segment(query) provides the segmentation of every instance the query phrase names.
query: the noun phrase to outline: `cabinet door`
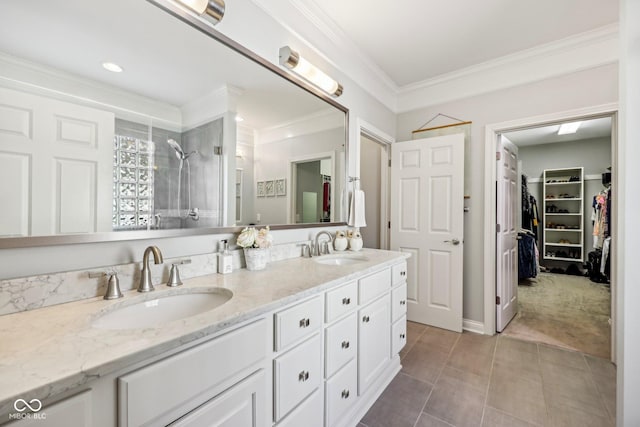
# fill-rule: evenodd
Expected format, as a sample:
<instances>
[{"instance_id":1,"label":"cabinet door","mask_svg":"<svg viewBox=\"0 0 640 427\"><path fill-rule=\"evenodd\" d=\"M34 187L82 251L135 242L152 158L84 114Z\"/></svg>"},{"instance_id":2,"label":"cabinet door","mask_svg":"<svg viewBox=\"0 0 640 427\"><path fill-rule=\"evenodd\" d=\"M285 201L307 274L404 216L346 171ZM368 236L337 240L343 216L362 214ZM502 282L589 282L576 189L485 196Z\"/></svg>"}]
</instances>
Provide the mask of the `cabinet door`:
<instances>
[{"instance_id":1,"label":"cabinet door","mask_svg":"<svg viewBox=\"0 0 640 427\"><path fill-rule=\"evenodd\" d=\"M32 418L27 418L9 423L6 427L66 427L72 424L85 426L92 425L92 403L91 390L88 390L50 405L40 404L41 409L36 412L28 414ZM28 401L32 407L38 406L38 402L29 401L29 399L24 399ZM20 415L26 412L16 412Z\"/></svg>"},{"instance_id":2,"label":"cabinet door","mask_svg":"<svg viewBox=\"0 0 640 427\"><path fill-rule=\"evenodd\" d=\"M339 371L336 375L326 382L326 395L325 399L326 411L326 425L330 427L335 425L342 417L345 412L353 406L356 398L357 374L355 359L351 362Z\"/></svg>"},{"instance_id":3,"label":"cabinet door","mask_svg":"<svg viewBox=\"0 0 640 427\"><path fill-rule=\"evenodd\" d=\"M407 308L407 287L406 283L405 283L392 290L392 322L398 320L401 316L406 314Z\"/></svg>"},{"instance_id":4,"label":"cabinet door","mask_svg":"<svg viewBox=\"0 0 640 427\"><path fill-rule=\"evenodd\" d=\"M274 360L274 418L277 422L320 386L322 379L322 345L320 333Z\"/></svg>"},{"instance_id":5,"label":"cabinet door","mask_svg":"<svg viewBox=\"0 0 640 427\"><path fill-rule=\"evenodd\" d=\"M383 370L386 364L390 359L390 335L391 331L390 316L390 297L388 293L387 294L363 308L359 311L359 319L358 328L359 332L358 375L358 387L359 395L362 395L369 386L377 377L381 370Z\"/></svg>"},{"instance_id":6,"label":"cabinet door","mask_svg":"<svg viewBox=\"0 0 640 427\"><path fill-rule=\"evenodd\" d=\"M261 427L266 426L267 422L265 409L266 401L266 377L263 370L259 370L248 378L176 421L169 425L173 427L200 427L204 426L215 427Z\"/></svg>"}]
</instances>

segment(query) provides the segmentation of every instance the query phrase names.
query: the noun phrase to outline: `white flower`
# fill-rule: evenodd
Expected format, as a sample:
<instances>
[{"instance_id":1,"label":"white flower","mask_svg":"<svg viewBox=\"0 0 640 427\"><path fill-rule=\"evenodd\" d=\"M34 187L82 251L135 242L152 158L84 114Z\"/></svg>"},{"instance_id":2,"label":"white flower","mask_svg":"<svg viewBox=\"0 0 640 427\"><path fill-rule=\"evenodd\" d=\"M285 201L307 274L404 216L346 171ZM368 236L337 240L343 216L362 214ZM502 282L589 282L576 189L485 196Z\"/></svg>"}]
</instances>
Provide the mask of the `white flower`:
<instances>
[{"instance_id":1,"label":"white flower","mask_svg":"<svg viewBox=\"0 0 640 427\"><path fill-rule=\"evenodd\" d=\"M255 228L251 227L246 227L248 228L243 229L237 239L237 244L242 247L245 248L253 247L256 240L257 234L258 234Z\"/></svg>"},{"instance_id":2,"label":"white flower","mask_svg":"<svg viewBox=\"0 0 640 427\"><path fill-rule=\"evenodd\" d=\"M271 247L273 239L269 232L269 228L268 226L258 231L255 241L255 245L259 248L267 248Z\"/></svg>"},{"instance_id":3,"label":"white flower","mask_svg":"<svg viewBox=\"0 0 640 427\"><path fill-rule=\"evenodd\" d=\"M253 227L248 227L242 230L240 234L237 239L237 245L246 248L267 248L271 247L273 239L270 233L269 226L263 228L258 231Z\"/></svg>"}]
</instances>

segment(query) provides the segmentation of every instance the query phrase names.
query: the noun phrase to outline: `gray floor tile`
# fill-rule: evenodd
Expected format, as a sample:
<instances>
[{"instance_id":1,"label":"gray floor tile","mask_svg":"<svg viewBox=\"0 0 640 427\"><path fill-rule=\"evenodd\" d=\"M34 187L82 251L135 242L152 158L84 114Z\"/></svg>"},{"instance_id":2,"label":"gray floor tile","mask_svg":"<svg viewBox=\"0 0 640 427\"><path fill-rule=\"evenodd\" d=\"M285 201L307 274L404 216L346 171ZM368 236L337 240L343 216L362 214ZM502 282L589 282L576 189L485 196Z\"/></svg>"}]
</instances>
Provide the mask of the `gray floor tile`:
<instances>
[{"instance_id":1,"label":"gray floor tile","mask_svg":"<svg viewBox=\"0 0 640 427\"><path fill-rule=\"evenodd\" d=\"M489 380L489 375L477 375L470 372L457 369L450 366L445 366L440 375L439 382L444 381L457 381L474 388L483 393L486 393Z\"/></svg>"},{"instance_id":2,"label":"gray floor tile","mask_svg":"<svg viewBox=\"0 0 640 427\"><path fill-rule=\"evenodd\" d=\"M402 360L402 372L417 379L431 383L435 383L448 358L448 354L418 341L406 356Z\"/></svg>"},{"instance_id":3,"label":"gray floor tile","mask_svg":"<svg viewBox=\"0 0 640 427\"><path fill-rule=\"evenodd\" d=\"M603 417L599 417L592 414L577 410L573 408L564 406L557 406L551 405L549 408L549 420L548 425L551 427L613 427L614 423L611 419Z\"/></svg>"},{"instance_id":4,"label":"gray floor tile","mask_svg":"<svg viewBox=\"0 0 640 427\"><path fill-rule=\"evenodd\" d=\"M492 354L484 352L477 352L473 350L456 346L447 362L447 366L453 367L457 369L472 373L481 376L489 376L491 368L493 356Z\"/></svg>"},{"instance_id":5,"label":"gray floor tile","mask_svg":"<svg viewBox=\"0 0 640 427\"><path fill-rule=\"evenodd\" d=\"M493 408L489 407L485 407L482 425L482 427L536 427L536 425L519 419L510 415Z\"/></svg>"},{"instance_id":6,"label":"gray floor tile","mask_svg":"<svg viewBox=\"0 0 640 427\"><path fill-rule=\"evenodd\" d=\"M503 336L499 336L497 341L496 350L496 354L506 353L510 353L519 354L526 353L538 355L538 347L536 343L524 341Z\"/></svg>"},{"instance_id":7,"label":"gray floor tile","mask_svg":"<svg viewBox=\"0 0 640 427\"><path fill-rule=\"evenodd\" d=\"M407 322L407 341L405 347L401 350L400 354L400 358L403 359L409 352L413 347L418 340L420 338L427 328L427 326L419 323L413 322Z\"/></svg>"},{"instance_id":8,"label":"gray floor tile","mask_svg":"<svg viewBox=\"0 0 640 427\"><path fill-rule=\"evenodd\" d=\"M461 334L438 328L432 327L428 327L419 338L418 342L429 346L442 352L449 353L458 340Z\"/></svg>"},{"instance_id":9,"label":"gray floor tile","mask_svg":"<svg viewBox=\"0 0 640 427\"><path fill-rule=\"evenodd\" d=\"M616 408L616 380L614 376L613 380L610 376L593 375L594 381L606 408L611 418L615 418Z\"/></svg>"},{"instance_id":10,"label":"gray floor tile","mask_svg":"<svg viewBox=\"0 0 640 427\"><path fill-rule=\"evenodd\" d=\"M452 427L452 425L444 421L434 417L431 415L423 412L418 420L415 427Z\"/></svg>"},{"instance_id":11,"label":"gray floor tile","mask_svg":"<svg viewBox=\"0 0 640 427\"><path fill-rule=\"evenodd\" d=\"M584 355L586 361L592 373L596 375L603 376L609 376L615 380L616 374L616 368L614 364L610 361L605 359L595 357L588 355Z\"/></svg>"},{"instance_id":12,"label":"gray floor tile","mask_svg":"<svg viewBox=\"0 0 640 427\"><path fill-rule=\"evenodd\" d=\"M525 357L521 358L512 358L502 359L497 356L494 360L493 367L494 372L503 372L529 380L541 383L542 381L542 377L540 365L536 360L529 360Z\"/></svg>"},{"instance_id":13,"label":"gray floor tile","mask_svg":"<svg viewBox=\"0 0 640 427\"><path fill-rule=\"evenodd\" d=\"M542 425L546 422L547 414L542 384L519 377L515 377L507 372L499 371L494 371L490 382L487 405L529 422Z\"/></svg>"},{"instance_id":14,"label":"gray floor tile","mask_svg":"<svg viewBox=\"0 0 640 427\"><path fill-rule=\"evenodd\" d=\"M587 370L588 367L582 353L562 349L555 347L540 344L539 347L540 359L541 361L574 368L578 369Z\"/></svg>"},{"instance_id":15,"label":"gray floor tile","mask_svg":"<svg viewBox=\"0 0 640 427\"><path fill-rule=\"evenodd\" d=\"M466 379L464 375L457 375L454 370L448 370L445 374L440 377L433 390L425 407L424 412L447 422L457 427L461 427L480 426L486 391L481 391Z\"/></svg>"},{"instance_id":16,"label":"gray floor tile","mask_svg":"<svg viewBox=\"0 0 640 427\"><path fill-rule=\"evenodd\" d=\"M368 427L413 427L419 416L432 389L431 385L400 373L390 384L380 397L363 418L361 421Z\"/></svg>"},{"instance_id":17,"label":"gray floor tile","mask_svg":"<svg viewBox=\"0 0 640 427\"><path fill-rule=\"evenodd\" d=\"M541 365L543 376L544 391L546 400L550 405L565 406L569 407L601 417L607 417L608 415L606 408L590 372L564 366L549 364L544 361Z\"/></svg>"}]
</instances>

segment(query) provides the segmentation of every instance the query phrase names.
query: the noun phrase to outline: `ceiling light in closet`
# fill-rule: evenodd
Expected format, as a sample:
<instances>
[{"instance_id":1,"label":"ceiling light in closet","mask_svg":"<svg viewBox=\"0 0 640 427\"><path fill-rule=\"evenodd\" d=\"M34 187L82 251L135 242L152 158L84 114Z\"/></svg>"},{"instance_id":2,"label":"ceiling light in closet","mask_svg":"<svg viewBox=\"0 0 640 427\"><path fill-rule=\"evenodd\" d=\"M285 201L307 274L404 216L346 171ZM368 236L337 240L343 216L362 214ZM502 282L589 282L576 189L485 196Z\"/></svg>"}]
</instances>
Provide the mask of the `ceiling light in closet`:
<instances>
[{"instance_id":1,"label":"ceiling light in closet","mask_svg":"<svg viewBox=\"0 0 640 427\"><path fill-rule=\"evenodd\" d=\"M123 68L117 64L112 62L103 62L102 65L106 70L116 73L119 73L123 71Z\"/></svg>"},{"instance_id":2,"label":"ceiling light in closet","mask_svg":"<svg viewBox=\"0 0 640 427\"><path fill-rule=\"evenodd\" d=\"M224 0L177 0L177 2L192 11L206 18L214 24L219 23L223 18L225 11L225 4Z\"/></svg>"},{"instance_id":3,"label":"ceiling light in closet","mask_svg":"<svg viewBox=\"0 0 640 427\"><path fill-rule=\"evenodd\" d=\"M560 125L559 129L557 134L560 135L571 134L576 133L582 122L578 120L578 122L565 123Z\"/></svg>"},{"instance_id":4,"label":"ceiling light in closet","mask_svg":"<svg viewBox=\"0 0 640 427\"><path fill-rule=\"evenodd\" d=\"M236 115L235 117L235 121L237 122L241 122L244 121L244 118L239 115Z\"/></svg>"},{"instance_id":5,"label":"ceiling light in closet","mask_svg":"<svg viewBox=\"0 0 640 427\"><path fill-rule=\"evenodd\" d=\"M292 70L302 77L329 94L336 97L341 95L343 91L343 86L318 68L300 56L298 52L294 51L288 46L283 46L279 52L279 58L280 64Z\"/></svg>"}]
</instances>

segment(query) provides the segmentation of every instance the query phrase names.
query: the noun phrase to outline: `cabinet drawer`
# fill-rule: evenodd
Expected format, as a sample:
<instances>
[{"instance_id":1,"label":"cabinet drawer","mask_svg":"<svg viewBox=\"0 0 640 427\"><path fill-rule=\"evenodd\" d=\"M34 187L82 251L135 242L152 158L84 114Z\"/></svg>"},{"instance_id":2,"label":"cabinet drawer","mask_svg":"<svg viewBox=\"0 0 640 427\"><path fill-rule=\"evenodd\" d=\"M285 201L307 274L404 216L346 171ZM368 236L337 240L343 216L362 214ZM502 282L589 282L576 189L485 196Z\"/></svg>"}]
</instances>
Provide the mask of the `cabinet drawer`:
<instances>
[{"instance_id":1,"label":"cabinet drawer","mask_svg":"<svg viewBox=\"0 0 640 427\"><path fill-rule=\"evenodd\" d=\"M390 288L391 282L391 272L389 268L370 275L359 280L359 304L364 304L374 299Z\"/></svg>"},{"instance_id":2,"label":"cabinet drawer","mask_svg":"<svg viewBox=\"0 0 640 427\"><path fill-rule=\"evenodd\" d=\"M119 378L118 389L119 425L123 427L145 425L165 425L208 400L216 391L215 386L229 387L243 371L267 358L267 321L263 319L256 322L225 334L210 341L177 354Z\"/></svg>"},{"instance_id":3,"label":"cabinet drawer","mask_svg":"<svg viewBox=\"0 0 640 427\"><path fill-rule=\"evenodd\" d=\"M292 344L310 335L321 328L322 324L322 297L318 296L310 300L299 304L275 314L275 351L280 351Z\"/></svg>"},{"instance_id":4,"label":"cabinet drawer","mask_svg":"<svg viewBox=\"0 0 640 427\"><path fill-rule=\"evenodd\" d=\"M406 281L407 269L407 262L403 262L392 266L392 286L396 286L405 281Z\"/></svg>"},{"instance_id":5,"label":"cabinet drawer","mask_svg":"<svg viewBox=\"0 0 640 427\"><path fill-rule=\"evenodd\" d=\"M352 282L336 289L326 292L326 310L325 321L329 323L347 313L357 306L357 282Z\"/></svg>"},{"instance_id":6,"label":"cabinet drawer","mask_svg":"<svg viewBox=\"0 0 640 427\"><path fill-rule=\"evenodd\" d=\"M407 331L406 324L406 316L402 316L400 319L395 322L392 326L392 342L391 355L393 356L399 353L406 344L406 335Z\"/></svg>"},{"instance_id":7,"label":"cabinet drawer","mask_svg":"<svg viewBox=\"0 0 640 427\"><path fill-rule=\"evenodd\" d=\"M231 426L244 426L265 427L268 420L265 416L266 398L266 378L264 370L260 370L225 392L169 425L171 427Z\"/></svg>"},{"instance_id":8,"label":"cabinet drawer","mask_svg":"<svg viewBox=\"0 0 640 427\"><path fill-rule=\"evenodd\" d=\"M336 374L335 376L326 382L325 394L327 426L333 426L339 421L344 413L353 405L357 395L357 372L356 361L353 360Z\"/></svg>"},{"instance_id":9,"label":"cabinet drawer","mask_svg":"<svg viewBox=\"0 0 640 427\"><path fill-rule=\"evenodd\" d=\"M331 326L325 330L325 348L326 352L325 359L325 378L329 378L356 355L357 351L357 316L354 312L353 314Z\"/></svg>"},{"instance_id":10,"label":"cabinet drawer","mask_svg":"<svg viewBox=\"0 0 640 427\"><path fill-rule=\"evenodd\" d=\"M321 351L322 352L320 334L316 334L309 340L297 346L285 354L274 360L274 418L277 422L289 412L316 389L318 388L322 380Z\"/></svg>"},{"instance_id":11,"label":"cabinet drawer","mask_svg":"<svg viewBox=\"0 0 640 427\"><path fill-rule=\"evenodd\" d=\"M392 322L397 320L402 315L406 314L407 308L407 289L406 284L402 284L402 285L392 290Z\"/></svg>"},{"instance_id":12,"label":"cabinet drawer","mask_svg":"<svg viewBox=\"0 0 640 427\"><path fill-rule=\"evenodd\" d=\"M298 427L302 426L309 427L323 427L323 414L324 406L322 391L318 389L280 422L276 427Z\"/></svg>"}]
</instances>

